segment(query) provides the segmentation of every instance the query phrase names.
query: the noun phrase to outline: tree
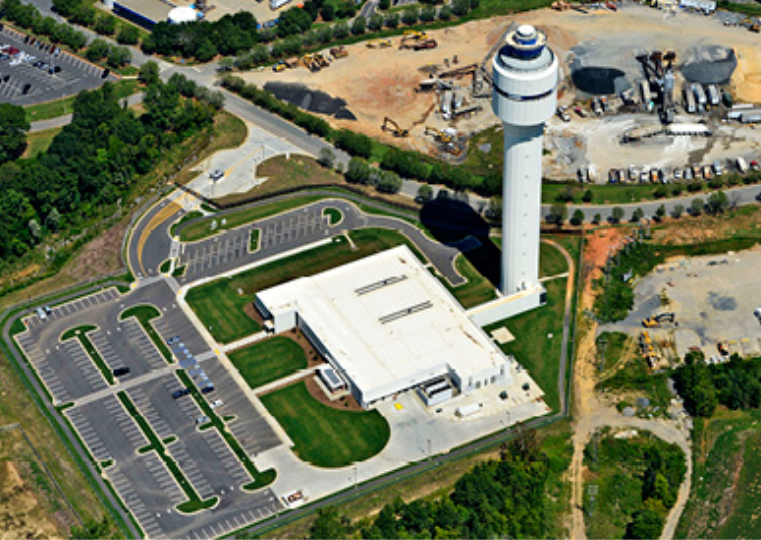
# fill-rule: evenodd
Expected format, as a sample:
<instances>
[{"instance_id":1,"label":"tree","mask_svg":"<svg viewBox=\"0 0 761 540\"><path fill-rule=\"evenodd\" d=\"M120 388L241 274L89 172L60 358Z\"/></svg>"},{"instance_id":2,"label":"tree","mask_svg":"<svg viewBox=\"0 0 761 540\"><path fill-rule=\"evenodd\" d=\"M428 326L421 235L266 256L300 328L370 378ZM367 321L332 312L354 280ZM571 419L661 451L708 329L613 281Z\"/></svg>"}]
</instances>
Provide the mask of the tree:
<instances>
[{"instance_id":1,"label":"tree","mask_svg":"<svg viewBox=\"0 0 761 540\"><path fill-rule=\"evenodd\" d=\"M660 221L664 218L666 214L666 210L665 205L661 204L656 210L655 215L656 221Z\"/></svg>"},{"instance_id":2,"label":"tree","mask_svg":"<svg viewBox=\"0 0 761 540\"><path fill-rule=\"evenodd\" d=\"M85 53L86 58L91 61L96 61L100 60L104 58L108 55L111 48L108 42L99 38L94 40L90 44Z\"/></svg>"},{"instance_id":3,"label":"tree","mask_svg":"<svg viewBox=\"0 0 761 540\"><path fill-rule=\"evenodd\" d=\"M418 189L416 199L420 204L425 204L433 200L433 190L431 186L427 184L422 184Z\"/></svg>"},{"instance_id":4,"label":"tree","mask_svg":"<svg viewBox=\"0 0 761 540\"><path fill-rule=\"evenodd\" d=\"M57 231L60 225L60 215L57 209L54 207L50 212L47 217L45 223L47 228L52 231Z\"/></svg>"},{"instance_id":5,"label":"tree","mask_svg":"<svg viewBox=\"0 0 761 540\"><path fill-rule=\"evenodd\" d=\"M419 17L422 22L431 22L435 20L436 14L436 8L432 5L428 4L423 6Z\"/></svg>"},{"instance_id":6,"label":"tree","mask_svg":"<svg viewBox=\"0 0 761 540\"><path fill-rule=\"evenodd\" d=\"M486 210L486 215L491 219L497 220L502 218L502 199L499 195L495 195L489 199L488 206Z\"/></svg>"},{"instance_id":7,"label":"tree","mask_svg":"<svg viewBox=\"0 0 761 540\"><path fill-rule=\"evenodd\" d=\"M368 28L372 31L377 31L381 29L383 25L384 20L383 16L378 13L374 13L370 18L368 22Z\"/></svg>"},{"instance_id":8,"label":"tree","mask_svg":"<svg viewBox=\"0 0 761 540\"><path fill-rule=\"evenodd\" d=\"M600 224L602 220L602 217L600 213L596 213L592 221L593 224Z\"/></svg>"},{"instance_id":9,"label":"tree","mask_svg":"<svg viewBox=\"0 0 761 540\"><path fill-rule=\"evenodd\" d=\"M629 539L640 539L644 540L660 538L664 523L664 518L653 510L642 509L635 512L632 517L632 521L628 524L624 538Z\"/></svg>"},{"instance_id":10,"label":"tree","mask_svg":"<svg viewBox=\"0 0 761 540\"><path fill-rule=\"evenodd\" d=\"M279 16L279 22L275 31L279 37L285 37L296 34L301 34L311 28L313 22L311 16L303 9L299 7L291 7Z\"/></svg>"},{"instance_id":11,"label":"tree","mask_svg":"<svg viewBox=\"0 0 761 540\"><path fill-rule=\"evenodd\" d=\"M384 11L389 9L391 5L391 0L380 0L379 5L379 9Z\"/></svg>"},{"instance_id":12,"label":"tree","mask_svg":"<svg viewBox=\"0 0 761 540\"><path fill-rule=\"evenodd\" d=\"M201 62L207 62L211 61L214 57L218 55L218 49L211 40L208 38L203 40L195 53L195 57Z\"/></svg>"},{"instance_id":13,"label":"tree","mask_svg":"<svg viewBox=\"0 0 761 540\"><path fill-rule=\"evenodd\" d=\"M30 129L30 125L26 118L24 109L19 106L6 103L0 103L0 164L17 159L24 151L26 147L26 133Z\"/></svg>"},{"instance_id":14,"label":"tree","mask_svg":"<svg viewBox=\"0 0 761 540\"><path fill-rule=\"evenodd\" d=\"M111 46L107 56L107 64L112 68L118 68L128 64L131 60L131 51L126 46Z\"/></svg>"},{"instance_id":15,"label":"tree","mask_svg":"<svg viewBox=\"0 0 761 540\"><path fill-rule=\"evenodd\" d=\"M116 39L119 44L126 45L136 45L139 40L139 30L134 26L125 24L125 25L120 26Z\"/></svg>"},{"instance_id":16,"label":"tree","mask_svg":"<svg viewBox=\"0 0 761 540\"><path fill-rule=\"evenodd\" d=\"M322 6L320 13L323 21L328 22L332 22L335 18L335 8L333 4L327 3Z\"/></svg>"},{"instance_id":17,"label":"tree","mask_svg":"<svg viewBox=\"0 0 761 540\"><path fill-rule=\"evenodd\" d=\"M352 183L369 184L371 180L371 173L369 164L363 159L352 157L349 162L345 177L348 182Z\"/></svg>"},{"instance_id":18,"label":"tree","mask_svg":"<svg viewBox=\"0 0 761 540\"><path fill-rule=\"evenodd\" d=\"M365 33L366 29L366 20L364 16L359 16L354 19L351 27L351 31L353 35L361 35Z\"/></svg>"},{"instance_id":19,"label":"tree","mask_svg":"<svg viewBox=\"0 0 761 540\"><path fill-rule=\"evenodd\" d=\"M585 215L583 211L579 209L578 209L576 210L575 210L570 220L570 223L575 226L579 226L583 223L585 219Z\"/></svg>"},{"instance_id":20,"label":"tree","mask_svg":"<svg viewBox=\"0 0 761 540\"><path fill-rule=\"evenodd\" d=\"M550 223L553 223L558 226L561 226L567 217L568 211L567 206L563 203L556 202L552 205L546 220Z\"/></svg>"},{"instance_id":21,"label":"tree","mask_svg":"<svg viewBox=\"0 0 761 540\"><path fill-rule=\"evenodd\" d=\"M452 7L452 11L456 16L461 17L466 16L470 9L470 0L454 0Z\"/></svg>"},{"instance_id":22,"label":"tree","mask_svg":"<svg viewBox=\"0 0 761 540\"><path fill-rule=\"evenodd\" d=\"M725 192L721 191L717 191L709 196L707 202L708 211L712 214L716 214L723 213L729 205L729 200Z\"/></svg>"},{"instance_id":23,"label":"tree","mask_svg":"<svg viewBox=\"0 0 761 540\"><path fill-rule=\"evenodd\" d=\"M620 207L617 206L612 209L611 214L611 219L613 223L617 223L621 221L623 218L625 214L624 210Z\"/></svg>"},{"instance_id":24,"label":"tree","mask_svg":"<svg viewBox=\"0 0 761 540\"><path fill-rule=\"evenodd\" d=\"M680 204L676 204L678 205L675 205L672 211L672 216L676 218L677 218L681 217L685 210L684 206Z\"/></svg>"},{"instance_id":25,"label":"tree","mask_svg":"<svg viewBox=\"0 0 761 540\"><path fill-rule=\"evenodd\" d=\"M98 34L110 36L116 32L116 18L109 15L106 14L96 17L95 22L93 28Z\"/></svg>"},{"instance_id":26,"label":"tree","mask_svg":"<svg viewBox=\"0 0 761 540\"><path fill-rule=\"evenodd\" d=\"M393 194L398 193L402 186L402 180L397 174L391 171L382 171L382 170L377 173L377 179L375 183L375 187L379 192Z\"/></svg>"},{"instance_id":27,"label":"tree","mask_svg":"<svg viewBox=\"0 0 761 540\"><path fill-rule=\"evenodd\" d=\"M644 216L644 211L639 207L633 211L631 220L636 223L642 220Z\"/></svg>"},{"instance_id":28,"label":"tree","mask_svg":"<svg viewBox=\"0 0 761 540\"><path fill-rule=\"evenodd\" d=\"M391 13L385 16L384 22L385 26L389 28L397 28L399 24L399 17L397 13Z\"/></svg>"},{"instance_id":29,"label":"tree","mask_svg":"<svg viewBox=\"0 0 761 540\"><path fill-rule=\"evenodd\" d=\"M230 57L224 57L219 60L218 65L218 71L223 72L227 72L233 70L235 66L235 60Z\"/></svg>"},{"instance_id":30,"label":"tree","mask_svg":"<svg viewBox=\"0 0 761 540\"><path fill-rule=\"evenodd\" d=\"M582 202L587 203L591 203L593 199L593 195L592 190L588 189L583 193L582 198Z\"/></svg>"},{"instance_id":31,"label":"tree","mask_svg":"<svg viewBox=\"0 0 761 540\"><path fill-rule=\"evenodd\" d=\"M402 22L406 25L410 26L416 24L420 18L420 11L418 7L414 6L410 6L403 11L402 16Z\"/></svg>"},{"instance_id":32,"label":"tree","mask_svg":"<svg viewBox=\"0 0 761 540\"><path fill-rule=\"evenodd\" d=\"M349 34L349 25L345 22L341 21L334 25L333 26L333 37L337 39L342 39L346 38Z\"/></svg>"},{"instance_id":33,"label":"tree","mask_svg":"<svg viewBox=\"0 0 761 540\"><path fill-rule=\"evenodd\" d=\"M703 199L698 197L698 198L693 199L690 205L690 213L695 216L701 215L705 206Z\"/></svg>"},{"instance_id":34,"label":"tree","mask_svg":"<svg viewBox=\"0 0 761 540\"><path fill-rule=\"evenodd\" d=\"M319 157L318 162L323 166L327 168L333 168L335 160L335 153L329 148L322 148L319 153Z\"/></svg>"},{"instance_id":35,"label":"tree","mask_svg":"<svg viewBox=\"0 0 761 540\"><path fill-rule=\"evenodd\" d=\"M333 506L327 506L317 510L317 517L312 524L309 531L310 538L315 539L334 539L347 538L350 532L346 520L339 517L337 509Z\"/></svg>"},{"instance_id":36,"label":"tree","mask_svg":"<svg viewBox=\"0 0 761 540\"><path fill-rule=\"evenodd\" d=\"M146 85L152 85L157 83L160 79L160 69L158 65L155 61L151 60L140 66L138 73L138 80Z\"/></svg>"}]
</instances>

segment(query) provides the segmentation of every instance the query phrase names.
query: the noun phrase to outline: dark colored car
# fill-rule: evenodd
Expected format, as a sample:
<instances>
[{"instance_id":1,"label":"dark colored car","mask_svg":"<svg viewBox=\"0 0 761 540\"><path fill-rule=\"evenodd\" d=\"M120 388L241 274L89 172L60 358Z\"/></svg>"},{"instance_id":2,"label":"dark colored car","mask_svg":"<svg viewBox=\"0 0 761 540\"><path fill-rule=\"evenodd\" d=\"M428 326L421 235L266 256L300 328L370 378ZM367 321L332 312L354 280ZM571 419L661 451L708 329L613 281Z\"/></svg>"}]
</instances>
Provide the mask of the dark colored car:
<instances>
[{"instance_id":1,"label":"dark colored car","mask_svg":"<svg viewBox=\"0 0 761 540\"><path fill-rule=\"evenodd\" d=\"M213 385L207 385L201 389L201 391L203 394L207 394L215 390Z\"/></svg>"},{"instance_id":2,"label":"dark colored car","mask_svg":"<svg viewBox=\"0 0 761 540\"><path fill-rule=\"evenodd\" d=\"M176 391L172 393L172 397L175 399L188 395L191 391L187 388L183 388L181 389Z\"/></svg>"},{"instance_id":3,"label":"dark colored car","mask_svg":"<svg viewBox=\"0 0 761 540\"><path fill-rule=\"evenodd\" d=\"M119 377L128 374L131 370L127 367L120 367L113 370L113 374L115 377Z\"/></svg>"}]
</instances>

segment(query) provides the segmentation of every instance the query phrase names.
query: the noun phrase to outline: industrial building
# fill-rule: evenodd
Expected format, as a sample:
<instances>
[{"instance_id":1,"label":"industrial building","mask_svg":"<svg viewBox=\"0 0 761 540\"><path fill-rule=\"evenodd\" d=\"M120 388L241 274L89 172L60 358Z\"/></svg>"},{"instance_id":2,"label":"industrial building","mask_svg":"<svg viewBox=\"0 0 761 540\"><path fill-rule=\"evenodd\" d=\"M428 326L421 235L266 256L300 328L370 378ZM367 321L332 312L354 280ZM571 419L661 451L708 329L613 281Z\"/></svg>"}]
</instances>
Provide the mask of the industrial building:
<instances>
[{"instance_id":1,"label":"industrial building","mask_svg":"<svg viewBox=\"0 0 761 540\"><path fill-rule=\"evenodd\" d=\"M277 334L298 327L335 370L335 374L346 382L352 394L363 407L368 408L377 402L407 390L416 390L426 404L433 405L458 394L466 394L490 385L510 383L512 358L504 355L480 328L470 320L458 303L406 246L401 246L310 277L303 277L258 293L254 303ZM334 380L332 386L341 387L340 383Z\"/></svg>"}]
</instances>

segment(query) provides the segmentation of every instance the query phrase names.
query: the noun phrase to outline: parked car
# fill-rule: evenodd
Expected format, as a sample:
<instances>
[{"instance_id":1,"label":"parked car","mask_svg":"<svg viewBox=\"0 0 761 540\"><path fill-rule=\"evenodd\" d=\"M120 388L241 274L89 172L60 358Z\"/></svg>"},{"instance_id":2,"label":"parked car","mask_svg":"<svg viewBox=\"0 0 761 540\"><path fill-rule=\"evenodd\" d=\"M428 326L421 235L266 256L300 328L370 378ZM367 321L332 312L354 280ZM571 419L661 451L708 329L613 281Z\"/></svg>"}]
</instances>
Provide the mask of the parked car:
<instances>
[{"instance_id":1,"label":"parked car","mask_svg":"<svg viewBox=\"0 0 761 540\"><path fill-rule=\"evenodd\" d=\"M123 376L129 373L130 373L130 369L128 367L124 366L123 367L115 368L112 372L114 377L118 377Z\"/></svg>"},{"instance_id":2,"label":"parked car","mask_svg":"<svg viewBox=\"0 0 761 540\"><path fill-rule=\"evenodd\" d=\"M217 408L223 405L224 404L222 400L221 399L217 399L210 403L210 407L212 410Z\"/></svg>"},{"instance_id":3,"label":"parked car","mask_svg":"<svg viewBox=\"0 0 761 540\"><path fill-rule=\"evenodd\" d=\"M684 170L683 176L685 180L692 180L693 178L693 173L692 168L688 167L687 166Z\"/></svg>"},{"instance_id":4,"label":"parked car","mask_svg":"<svg viewBox=\"0 0 761 540\"><path fill-rule=\"evenodd\" d=\"M189 395L190 391L190 389L186 388L182 388L172 393L172 398L177 399L184 396Z\"/></svg>"},{"instance_id":5,"label":"parked car","mask_svg":"<svg viewBox=\"0 0 761 540\"><path fill-rule=\"evenodd\" d=\"M199 425L201 425L210 422L210 420L208 416L204 415L202 416L201 416L196 419L196 424Z\"/></svg>"},{"instance_id":6,"label":"parked car","mask_svg":"<svg viewBox=\"0 0 761 540\"><path fill-rule=\"evenodd\" d=\"M676 181L680 181L682 178L682 170L678 168L675 168L673 172L673 180Z\"/></svg>"},{"instance_id":7,"label":"parked car","mask_svg":"<svg viewBox=\"0 0 761 540\"><path fill-rule=\"evenodd\" d=\"M713 170L714 174L718 177L722 176L724 171L722 163L718 160L715 160L713 164Z\"/></svg>"},{"instance_id":8,"label":"parked car","mask_svg":"<svg viewBox=\"0 0 761 540\"><path fill-rule=\"evenodd\" d=\"M708 180L712 178L713 177L713 173L711 168L708 164L703 167L703 178Z\"/></svg>"}]
</instances>

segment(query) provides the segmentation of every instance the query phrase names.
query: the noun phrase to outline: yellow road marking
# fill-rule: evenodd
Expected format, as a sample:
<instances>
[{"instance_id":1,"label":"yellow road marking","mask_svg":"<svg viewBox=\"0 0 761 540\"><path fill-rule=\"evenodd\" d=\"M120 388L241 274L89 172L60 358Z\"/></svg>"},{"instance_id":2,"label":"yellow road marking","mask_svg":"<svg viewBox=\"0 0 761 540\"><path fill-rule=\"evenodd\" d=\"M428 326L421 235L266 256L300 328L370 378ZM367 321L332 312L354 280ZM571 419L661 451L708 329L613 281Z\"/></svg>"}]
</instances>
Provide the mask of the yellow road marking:
<instances>
[{"instance_id":1,"label":"yellow road marking","mask_svg":"<svg viewBox=\"0 0 761 540\"><path fill-rule=\"evenodd\" d=\"M184 191L178 198L170 202L154 215L142 231L138 244L138 262L143 274L147 274L142 262L142 253L145 244L152 231L184 207L179 202L190 195Z\"/></svg>"},{"instance_id":2,"label":"yellow road marking","mask_svg":"<svg viewBox=\"0 0 761 540\"><path fill-rule=\"evenodd\" d=\"M263 145L240 160L230 167L225 170L225 176L226 176L244 162L256 154L261 152L263 149Z\"/></svg>"}]
</instances>

